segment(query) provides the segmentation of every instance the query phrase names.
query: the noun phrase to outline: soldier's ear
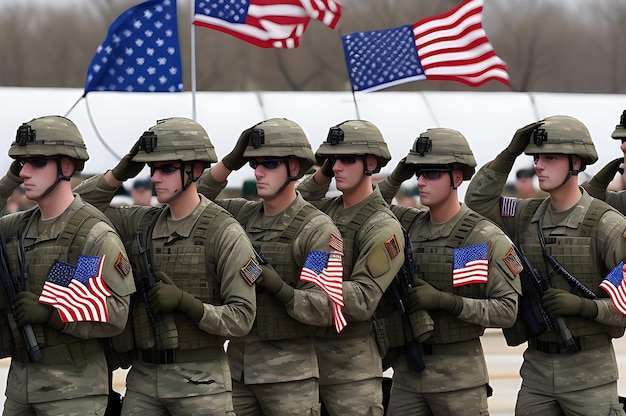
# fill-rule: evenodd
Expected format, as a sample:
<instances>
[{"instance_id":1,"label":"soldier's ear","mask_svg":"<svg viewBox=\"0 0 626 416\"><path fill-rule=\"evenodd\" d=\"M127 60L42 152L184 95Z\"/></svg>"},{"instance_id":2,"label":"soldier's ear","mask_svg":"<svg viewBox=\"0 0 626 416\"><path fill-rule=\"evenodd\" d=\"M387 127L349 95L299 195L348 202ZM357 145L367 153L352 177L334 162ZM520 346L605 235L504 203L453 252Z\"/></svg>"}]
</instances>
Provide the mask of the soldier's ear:
<instances>
[{"instance_id":1,"label":"soldier's ear","mask_svg":"<svg viewBox=\"0 0 626 416\"><path fill-rule=\"evenodd\" d=\"M300 160L296 158L292 157L291 156L288 160L290 177L291 176L296 176L299 174L300 168Z\"/></svg>"},{"instance_id":2,"label":"soldier's ear","mask_svg":"<svg viewBox=\"0 0 626 416\"><path fill-rule=\"evenodd\" d=\"M61 171L64 176L72 176L75 170L75 163L73 159L65 156L63 156L60 160Z\"/></svg>"},{"instance_id":3,"label":"soldier's ear","mask_svg":"<svg viewBox=\"0 0 626 416\"><path fill-rule=\"evenodd\" d=\"M455 188L457 188L462 184L463 180L463 171L459 169L455 169L452 173L454 185Z\"/></svg>"}]
</instances>

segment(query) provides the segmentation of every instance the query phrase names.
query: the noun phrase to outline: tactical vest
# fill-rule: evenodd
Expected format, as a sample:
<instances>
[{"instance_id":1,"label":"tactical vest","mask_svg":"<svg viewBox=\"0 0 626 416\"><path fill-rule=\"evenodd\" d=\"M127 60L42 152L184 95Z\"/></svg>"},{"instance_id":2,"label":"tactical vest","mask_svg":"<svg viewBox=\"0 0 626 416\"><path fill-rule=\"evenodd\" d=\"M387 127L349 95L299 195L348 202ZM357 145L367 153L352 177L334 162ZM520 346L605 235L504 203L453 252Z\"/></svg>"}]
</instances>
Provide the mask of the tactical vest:
<instances>
[{"instance_id":1,"label":"tactical vest","mask_svg":"<svg viewBox=\"0 0 626 416\"><path fill-rule=\"evenodd\" d=\"M470 210L457 223L445 242L445 246L441 246L439 241L433 243L419 237L414 233L410 233L413 249L413 255L417 277L426 281L439 290L451 293L463 297L478 299L487 299L486 284L469 284L454 288L452 279L454 264L454 250L466 246L465 241L479 222L485 218ZM430 310L430 314L435 324L433 334L426 342L434 344L453 343L477 338L483 334L485 330L482 326L463 321L446 311L440 310ZM413 227L418 227L429 220L428 212L424 212L417 218Z\"/></svg>"},{"instance_id":2,"label":"tactical vest","mask_svg":"<svg viewBox=\"0 0 626 416\"><path fill-rule=\"evenodd\" d=\"M300 208L279 238L272 241L259 240L252 242L270 263L282 280L294 288L299 283L302 265L297 263L293 257L292 252L293 241L303 227L315 217L323 214L309 204L305 204ZM286 311L285 305L263 290L257 284L257 310L254 326L260 339L265 340L274 340L299 338L311 335L316 328L300 322L290 316ZM246 229L248 224L243 224Z\"/></svg>"},{"instance_id":3,"label":"tactical vest","mask_svg":"<svg viewBox=\"0 0 626 416\"><path fill-rule=\"evenodd\" d=\"M214 204L209 204L201 214L194 226L189 238L175 239L168 243L166 238L154 239L148 237L148 249L152 258L154 271L161 271L171 277L177 286L207 304L222 305L220 294L220 279L216 272L218 259L213 257L209 246L214 238L221 235L221 230L236 221L226 211ZM163 314L163 320L170 320L173 314L175 327L178 333L177 345L179 349L184 350L222 346L226 338L204 332L182 312L176 311L169 314ZM151 349L160 347L155 341L151 323L147 317L146 309L141 293L134 293L132 305L134 335L138 349ZM152 236L152 229L162 209L155 208L148 211L144 216L138 229ZM125 243L134 268L139 268L144 262L135 237Z\"/></svg>"},{"instance_id":4,"label":"tactical vest","mask_svg":"<svg viewBox=\"0 0 626 416\"><path fill-rule=\"evenodd\" d=\"M580 227L575 231L577 235L571 236L544 236L546 249L566 270L600 298L605 298L609 296L598 287L603 278L609 272L602 262L597 262L596 257L597 250L596 243L596 226L602 216L613 208L599 200L593 199L585 215ZM540 207L542 200L538 200L527 207L520 219L524 231L520 235L520 246L530 263L545 276L550 276L553 287L569 291L577 295L580 294L567 283L567 279L558 273L553 271L551 266L547 264L543 256L539 236L538 222L531 222L535 212L542 217L547 209L547 202ZM606 333L613 337L618 337L624 334L624 328L604 325L589 319L576 316L563 316L564 320L574 337L582 337L595 334ZM559 335L551 331L542 333L537 339L546 342L560 342Z\"/></svg>"},{"instance_id":5,"label":"tactical vest","mask_svg":"<svg viewBox=\"0 0 626 416\"><path fill-rule=\"evenodd\" d=\"M356 263L358 254L360 253L359 241L357 237L362 227L369 219L373 214L381 212L387 212L390 217L395 218L394 215L386 204L382 204L380 199L372 199L361 208L347 225L342 225L336 224L342 236L344 252L343 263L343 280L347 281L351 280L352 272ZM321 328L316 332L316 336L329 337L361 337L372 333L372 320L360 322L350 322L339 335L332 327ZM331 199L320 208L325 213L336 201L335 199Z\"/></svg>"},{"instance_id":6,"label":"tactical vest","mask_svg":"<svg viewBox=\"0 0 626 416\"><path fill-rule=\"evenodd\" d=\"M56 240L24 247L25 259L28 275L28 285L26 289L39 296L50 268L56 259L75 265L81 253L85 239L93 227L100 222L110 223L103 213L90 205L83 205L72 215ZM77 351L93 350L94 344L100 341L92 339L81 339L44 325L32 325L40 350L45 354L45 349L69 343ZM19 245L17 234L29 229L40 217L40 209L33 209L25 213L14 229L5 231L10 239L7 243L7 250L11 269L20 280L22 267L17 256ZM15 328L12 333L15 350L13 356L22 357L25 346L20 331ZM56 356L60 362L73 362L78 366L81 359L77 354L71 353L77 357ZM54 361L55 357L48 356L46 360L50 363L50 357Z\"/></svg>"}]
</instances>

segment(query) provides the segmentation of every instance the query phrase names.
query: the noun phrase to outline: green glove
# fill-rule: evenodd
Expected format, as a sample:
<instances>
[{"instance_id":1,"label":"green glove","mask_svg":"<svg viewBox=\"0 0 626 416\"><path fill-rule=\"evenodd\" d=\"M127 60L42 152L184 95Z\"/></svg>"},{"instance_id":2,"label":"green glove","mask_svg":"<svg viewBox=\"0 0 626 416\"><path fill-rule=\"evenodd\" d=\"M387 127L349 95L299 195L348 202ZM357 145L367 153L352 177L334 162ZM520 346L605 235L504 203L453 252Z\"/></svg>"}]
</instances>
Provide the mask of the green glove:
<instances>
[{"instance_id":1,"label":"green glove","mask_svg":"<svg viewBox=\"0 0 626 416\"><path fill-rule=\"evenodd\" d=\"M283 281L271 265L267 264L268 265L260 265L262 272L261 278L256 284L264 288L266 292L273 296L282 303L285 304L289 303L294 297L294 288Z\"/></svg>"},{"instance_id":2,"label":"green glove","mask_svg":"<svg viewBox=\"0 0 626 416\"><path fill-rule=\"evenodd\" d=\"M321 171L323 175L329 178L335 177L334 176L333 167L331 163L330 159L325 159L320 168Z\"/></svg>"},{"instance_id":3,"label":"green glove","mask_svg":"<svg viewBox=\"0 0 626 416\"><path fill-rule=\"evenodd\" d=\"M423 342L427 340L432 334L434 330L434 322L429 313L425 310L415 310L409 313L409 320L411 324L413 336L417 342Z\"/></svg>"},{"instance_id":4,"label":"green glove","mask_svg":"<svg viewBox=\"0 0 626 416\"><path fill-rule=\"evenodd\" d=\"M54 307L49 305L38 303L38 296L34 293L26 291L21 291L15 295L15 301L16 319L19 326L21 327L28 324L46 324L50 321Z\"/></svg>"},{"instance_id":5,"label":"green glove","mask_svg":"<svg viewBox=\"0 0 626 416\"><path fill-rule=\"evenodd\" d=\"M7 173L7 176L14 181L21 183L23 182L23 179L18 175L20 175L21 167L20 163L16 160L11 163L11 164Z\"/></svg>"},{"instance_id":6,"label":"green glove","mask_svg":"<svg viewBox=\"0 0 626 416\"><path fill-rule=\"evenodd\" d=\"M253 129L253 127L245 130L241 133L238 139L234 149L228 154L222 158L222 162L226 168L232 171L238 170L246 164L248 160L243 155L248 145L249 140L249 136Z\"/></svg>"},{"instance_id":7,"label":"green glove","mask_svg":"<svg viewBox=\"0 0 626 416\"><path fill-rule=\"evenodd\" d=\"M132 162L133 157L137 155L140 145L140 141L138 140L131 149L120 161L111 171L114 177L118 180L123 182L130 178L137 176L143 169L146 163L142 162Z\"/></svg>"},{"instance_id":8,"label":"green glove","mask_svg":"<svg viewBox=\"0 0 626 416\"><path fill-rule=\"evenodd\" d=\"M530 142L531 136L534 130L541 126L544 122L538 121L527 125L517 130L508 146L491 162L490 167L497 172L505 173L509 173L514 164L517 157L522 154Z\"/></svg>"},{"instance_id":9,"label":"green glove","mask_svg":"<svg viewBox=\"0 0 626 416\"><path fill-rule=\"evenodd\" d=\"M411 165L406 165L406 157L400 160L397 165L393 172L391 173L390 178L396 185L400 185L400 184L414 176L415 172L415 167Z\"/></svg>"},{"instance_id":10,"label":"green glove","mask_svg":"<svg viewBox=\"0 0 626 416\"><path fill-rule=\"evenodd\" d=\"M195 297L191 294L178 288L169 277L163 272L159 271L155 273L155 278L159 280L149 292L148 297L151 309L156 313L169 313L178 310L184 313L194 322L199 322L204 313L204 309L203 302Z\"/></svg>"},{"instance_id":11,"label":"green glove","mask_svg":"<svg viewBox=\"0 0 626 416\"><path fill-rule=\"evenodd\" d=\"M410 299L410 312L412 313L418 310L428 310L439 309L447 311L456 316L459 315L463 307L462 299L456 295L438 290L422 279L416 279L417 283L415 287L409 289Z\"/></svg>"},{"instance_id":12,"label":"green glove","mask_svg":"<svg viewBox=\"0 0 626 416\"><path fill-rule=\"evenodd\" d=\"M614 178L616 174L620 169L620 165L624 162L624 157L618 158L610 162L597 173L593 176L591 180L582 184L582 187L593 197L601 200L605 200L606 192L607 187Z\"/></svg>"},{"instance_id":13,"label":"green glove","mask_svg":"<svg viewBox=\"0 0 626 416\"><path fill-rule=\"evenodd\" d=\"M596 304L593 300L580 297L565 290L553 288L548 288L542 296L541 301L546 311L550 314L561 316L582 316L588 318L595 318L599 312Z\"/></svg>"}]
</instances>

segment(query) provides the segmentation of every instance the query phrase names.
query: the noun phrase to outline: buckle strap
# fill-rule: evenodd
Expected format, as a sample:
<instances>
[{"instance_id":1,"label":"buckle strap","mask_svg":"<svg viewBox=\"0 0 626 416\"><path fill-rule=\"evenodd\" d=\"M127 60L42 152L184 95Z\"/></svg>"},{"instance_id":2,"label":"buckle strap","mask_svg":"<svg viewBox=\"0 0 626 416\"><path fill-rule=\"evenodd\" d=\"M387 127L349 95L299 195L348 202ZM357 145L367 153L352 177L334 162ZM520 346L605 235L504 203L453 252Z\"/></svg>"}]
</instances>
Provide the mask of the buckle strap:
<instances>
[{"instance_id":1,"label":"buckle strap","mask_svg":"<svg viewBox=\"0 0 626 416\"><path fill-rule=\"evenodd\" d=\"M611 343L609 336L604 333L600 334L596 334L582 337L575 337L574 341L580 351L586 351L602 347L607 346ZM530 338L528 341L529 348L548 354L561 354L570 353L565 345L559 342L547 342L539 340L535 338Z\"/></svg>"},{"instance_id":2,"label":"buckle strap","mask_svg":"<svg viewBox=\"0 0 626 416\"><path fill-rule=\"evenodd\" d=\"M151 350L137 350L137 358L146 363L155 364L168 364L188 362L198 362L207 361L216 356L216 349L222 347L216 347L212 348L203 348L191 350L170 349L162 350L153 349Z\"/></svg>"}]
</instances>

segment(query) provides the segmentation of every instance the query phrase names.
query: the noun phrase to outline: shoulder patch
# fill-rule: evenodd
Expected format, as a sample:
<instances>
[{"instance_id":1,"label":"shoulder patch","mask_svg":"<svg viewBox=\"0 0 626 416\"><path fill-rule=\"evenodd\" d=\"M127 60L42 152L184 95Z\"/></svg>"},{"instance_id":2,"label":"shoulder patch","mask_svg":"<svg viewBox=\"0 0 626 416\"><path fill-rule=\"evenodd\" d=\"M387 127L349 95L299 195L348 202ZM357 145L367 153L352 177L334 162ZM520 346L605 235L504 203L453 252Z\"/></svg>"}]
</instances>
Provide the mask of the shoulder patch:
<instances>
[{"instance_id":1,"label":"shoulder patch","mask_svg":"<svg viewBox=\"0 0 626 416\"><path fill-rule=\"evenodd\" d=\"M334 250L340 253L343 253L343 242L341 238L335 234L331 233L329 241L329 246Z\"/></svg>"},{"instance_id":2,"label":"shoulder patch","mask_svg":"<svg viewBox=\"0 0 626 416\"><path fill-rule=\"evenodd\" d=\"M117 259L115 264L115 268L120 274L124 279L131 271L131 266L129 260L120 252Z\"/></svg>"},{"instance_id":3,"label":"shoulder patch","mask_svg":"<svg viewBox=\"0 0 626 416\"><path fill-rule=\"evenodd\" d=\"M517 198L513 197L501 197L500 200L501 217L511 217L515 215L515 213Z\"/></svg>"},{"instance_id":4,"label":"shoulder patch","mask_svg":"<svg viewBox=\"0 0 626 416\"><path fill-rule=\"evenodd\" d=\"M511 247L507 254L503 258L503 260L513 274L518 275L523 269L523 267L520 259L515 251L513 247Z\"/></svg>"},{"instance_id":5,"label":"shoulder patch","mask_svg":"<svg viewBox=\"0 0 626 416\"><path fill-rule=\"evenodd\" d=\"M400 252L400 246L397 239L396 235L394 234L391 238L384 243L387 251L391 260L393 260Z\"/></svg>"},{"instance_id":6,"label":"shoulder patch","mask_svg":"<svg viewBox=\"0 0 626 416\"><path fill-rule=\"evenodd\" d=\"M244 267L240 271L241 275L248 284L248 285L252 286L261 275L262 274L262 270L259 266L255 259L250 258Z\"/></svg>"}]
</instances>

